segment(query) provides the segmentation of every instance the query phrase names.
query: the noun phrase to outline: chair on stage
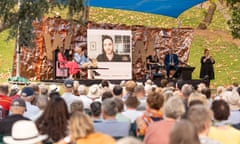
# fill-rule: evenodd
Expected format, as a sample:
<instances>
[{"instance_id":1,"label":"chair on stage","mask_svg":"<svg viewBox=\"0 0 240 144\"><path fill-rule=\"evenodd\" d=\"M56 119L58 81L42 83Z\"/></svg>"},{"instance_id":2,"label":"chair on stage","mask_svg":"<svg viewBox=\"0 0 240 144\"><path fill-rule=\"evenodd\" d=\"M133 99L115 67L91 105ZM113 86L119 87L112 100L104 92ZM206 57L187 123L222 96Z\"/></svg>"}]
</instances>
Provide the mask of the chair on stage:
<instances>
[{"instance_id":1,"label":"chair on stage","mask_svg":"<svg viewBox=\"0 0 240 144\"><path fill-rule=\"evenodd\" d=\"M67 78L68 76L68 68L66 67L60 67L60 64L57 60L56 62L56 77L59 78Z\"/></svg>"}]
</instances>

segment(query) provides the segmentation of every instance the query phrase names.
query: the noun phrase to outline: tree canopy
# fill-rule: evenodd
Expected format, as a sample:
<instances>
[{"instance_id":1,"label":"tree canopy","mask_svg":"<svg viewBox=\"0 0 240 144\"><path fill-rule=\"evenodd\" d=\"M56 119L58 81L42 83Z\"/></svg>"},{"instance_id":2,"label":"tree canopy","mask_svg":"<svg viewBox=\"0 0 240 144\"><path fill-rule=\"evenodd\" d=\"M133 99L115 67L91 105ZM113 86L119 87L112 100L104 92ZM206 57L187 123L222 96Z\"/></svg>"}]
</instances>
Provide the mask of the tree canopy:
<instances>
[{"instance_id":1,"label":"tree canopy","mask_svg":"<svg viewBox=\"0 0 240 144\"><path fill-rule=\"evenodd\" d=\"M19 42L20 46L32 46L32 42L34 37L32 30L32 23L34 20L39 21L46 14L52 11L54 7L64 8L68 7L68 18L70 19L75 18L80 21L84 20L82 15L84 8L83 4L84 0L1 0L0 3L0 32L8 28L10 28L10 33L8 38L12 38L17 36L18 32L20 36L19 38Z\"/></svg>"},{"instance_id":2,"label":"tree canopy","mask_svg":"<svg viewBox=\"0 0 240 144\"><path fill-rule=\"evenodd\" d=\"M232 10L232 18L228 23L231 29L232 36L235 38L238 38L239 40L240 36L240 1L238 0L227 0L227 1L230 6Z\"/></svg>"}]
</instances>

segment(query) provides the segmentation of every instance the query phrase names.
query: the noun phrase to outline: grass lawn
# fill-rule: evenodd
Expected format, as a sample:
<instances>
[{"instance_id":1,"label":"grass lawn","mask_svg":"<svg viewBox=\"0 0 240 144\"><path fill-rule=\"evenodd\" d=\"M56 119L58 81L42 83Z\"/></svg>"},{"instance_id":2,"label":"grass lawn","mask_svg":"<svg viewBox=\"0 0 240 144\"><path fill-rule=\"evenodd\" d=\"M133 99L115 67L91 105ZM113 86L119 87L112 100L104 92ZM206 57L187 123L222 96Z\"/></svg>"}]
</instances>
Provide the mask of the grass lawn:
<instances>
[{"instance_id":1,"label":"grass lawn","mask_svg":"<svg viewBox=\"0 0 240 144\"><path fill-rule=\"evenodd\" d=\"M8 37L8 30L5 31L0 33L0 82L5 82L9 76L9 72L11 72L13 61L14 50L15 40L6 41L7 35Z\"/></svg>"},{"instance_id":2,"label":"grass lawn","mask_svg":"<svg viewBox=\"0 0 240 144\"><path fill-rule=\"evenodd\" d=\"M211 54L216 60L215 69L215 80L211 82L212 87L215 87L219 85L227 85L233 82L239 82L238 77L240 74L240 68L238 55L240 51L239 47L232 42L228 40L223 37L214 36L210 39L207 37L201 35L195 34L191 46L189 59L188 63L196 68L193 74L193 79L198 79L199 75L200 63L200 59L203 54L203 49L208 48ZM94 21L98 23L123 23L129 25L141 25L155 27L159 27L170 28L178 26L178 21L179 20L163 16L142 13L136 12L132 12L116 10L99 8L90 8L90 16L89 20ZM4 41L6 39L8 31L3 31L5 32L0 33L0 82L6 81L8 77L8 71L12 69L15 39L8 42ZM179 18L182 27L189 27L196 28L203 18L206 9L202 8L194 7L187 11L182 14ZM229 34L228 28L225 20L219 11L216 11L212 24L208 27L210 31L219 30L224 31ZM64 11L56 10L60 12L60 14L64 19Z\"/></svg>"}]
</instances>

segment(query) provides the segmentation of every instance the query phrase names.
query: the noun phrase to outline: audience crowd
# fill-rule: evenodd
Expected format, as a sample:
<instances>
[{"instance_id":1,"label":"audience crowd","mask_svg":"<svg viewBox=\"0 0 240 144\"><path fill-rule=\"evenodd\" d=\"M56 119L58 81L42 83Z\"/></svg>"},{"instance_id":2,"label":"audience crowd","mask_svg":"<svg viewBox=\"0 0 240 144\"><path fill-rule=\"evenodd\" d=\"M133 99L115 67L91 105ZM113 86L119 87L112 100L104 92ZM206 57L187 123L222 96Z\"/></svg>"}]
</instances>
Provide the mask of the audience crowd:
<instances>
[{"instance_id":1,"label":"audience crowd","mask_svg":"<svg viewBox=\"0 0 240 144\"><path fill-rule=\"evenodd\" d=\"M50 84L31 84L28 86L23 86L4 84L0 84L0 143L13 144L80 144L84 143L89 144L189 144L240 144L240 88L237 83L227 87L219 86L215 93L203 83L201 83L195 87L180 80L176 82L161 81L161 86L155 85L151 80L141 83L130 80L119 84L113 84L108 81L104 80L99 84L94 84L89 87L67 78L62 85Z\"/></svg>"}]
</instances>

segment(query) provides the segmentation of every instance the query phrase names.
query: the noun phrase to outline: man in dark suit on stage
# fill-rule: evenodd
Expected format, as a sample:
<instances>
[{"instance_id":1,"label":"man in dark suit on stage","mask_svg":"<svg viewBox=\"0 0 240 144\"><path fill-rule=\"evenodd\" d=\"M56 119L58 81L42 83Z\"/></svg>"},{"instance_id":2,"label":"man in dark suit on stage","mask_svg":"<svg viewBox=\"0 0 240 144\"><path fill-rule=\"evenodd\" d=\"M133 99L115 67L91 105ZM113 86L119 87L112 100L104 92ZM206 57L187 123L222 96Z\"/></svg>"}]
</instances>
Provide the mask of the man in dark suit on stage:
<instances>
[{"instance_id":1,"label":"man in dark suit on stage","mask_svg":"<svg viewBox=\"0 0 240 144\"><path fill-rule=\"evenodd\" d=\"M178 56L175 54L174 54L172 49L169 49L169 51L167 55L165 56L164 61L165 67L167 74L167 76L168 78L173 76L172 74L170 77L170 71L173 70L176 72L178 67L179 59L178 61Z\"/></svg>"}]
</instances>

